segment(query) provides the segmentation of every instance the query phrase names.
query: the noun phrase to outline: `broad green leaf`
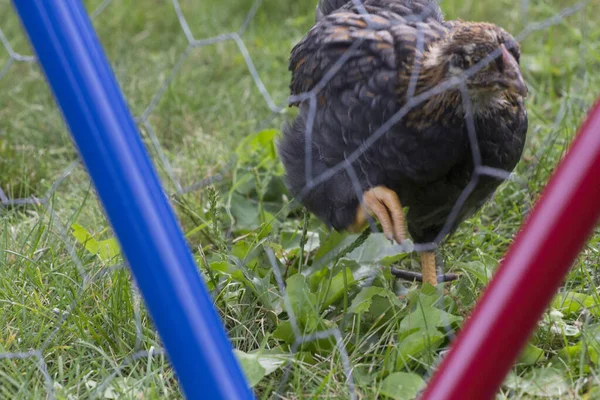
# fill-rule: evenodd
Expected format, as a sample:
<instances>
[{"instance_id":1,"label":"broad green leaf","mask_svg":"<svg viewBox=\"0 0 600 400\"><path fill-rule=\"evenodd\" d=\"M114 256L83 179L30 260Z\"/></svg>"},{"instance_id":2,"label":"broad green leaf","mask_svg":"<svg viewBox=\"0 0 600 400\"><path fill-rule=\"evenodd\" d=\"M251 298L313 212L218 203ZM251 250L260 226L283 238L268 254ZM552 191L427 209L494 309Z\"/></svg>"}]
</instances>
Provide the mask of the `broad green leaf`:
<instances>
[{"instance_id":1,"label":"broad green leaf","mask_svg":"<svg viewBox=\"0 0 600 400\"><path fill-rule=\"evenodd\" d=\"M523 378L522 378L516 374L511 370L506 377L503 382L502 386L509 389L518 390L519 386L522 384Z\"/></svg>"},{"instance_id":2,"label":"broad green leaf","mask_svg":"<svg viewBox=\"0 0 600 400\"><path fill-rule=\"evenodd\" d=\"M305 341L300 345L299 350L311 353L317 353L330 354L336 345L335 337L332 334L321 338L313 337L314 340L309 340ZM273 334L274 338L284 341L286 344L290 345L294 343L296 339L290 320L286 320L279 323ZM309 335L315 332L324 332L336 326L335 323L328 320L322 320L311 330L299 328L301 335Z\"/></svg>"},{"instance_id":3,"label":"broad green leaf","mask_svg":"<svg viewBox=\"0 0 600 400\"><path fill-rule=\"evenodd\" d=\"M120 248L118 242L115 237L101 241L97 241L98 249L98 256L104 261L108 261L112 259L120 254Z\"/></svg>"},{"instance_id":4,"label":"broad green leaf","mask_svg":"<svg viewBox=\"0 0 600 400\"><path fill-rule=\"evenodd\" d=\"M236 149L236 153L239 162L247 161L253 153L264 153L265 150L268 150L268 154L275 156L274 151L274 140L278 132L276 129L269 129L254 133L245 137Z\"/></svg>"},{"instance_id":5,"label":"broad green leaf","mask_svg":"<svg viewBox=\"0 0 600 400\"><path fill-rule=\"evenodd\" d=\"M353 300L351 305L348 311L352 313L359 314L363 313L368 311L372 303L374 296L378 296L385 297L386 288L371 286L364 288L357 294Z\"/></svg>"},{"instance_id":6,"label":"broad green leaf","mask_svg":"<svg viewBox=\"0 0 600 400\"><path fill-rule=\"evenodd\" d=\"M363 314L363 318L368 325L367 326L373 327L391 320L396 314L396 309L398 305L399 301L395 299L387 297L376 296L372 298L372 303L367 313Z\"/></svg>"},{"instance_id":7,"label":"broad green leaf","mask_svg":"<svg viewBox=\"0 0 600 400\"><path fill-rule=\"evenodd\" d=\"M356 248L348 254L343 255L342 259L351 260L362 266L375 267L375 264L383 265L387 266L400 259L406 256L407 249L396 244L392 244L383 234L371 234L362 245ZM343 250L355 242L359 235L355 234L349 235L342 233L333 232L321 239L321 245L314 258L313 269L318 270L333 262L338 257ZM385 259L385 263L381 262Z\"/></svg>"},{"instance_id":8,"label":"broad green leaf","mask_svg":"<svg viewBox=\"0 0 600 400\"><path fill-rule=\"evenodd\" d=\"M587 339L588 346L587 349L590 359L594 364L599 365L600 363L600 325L594 324L589 327L585 330L585 334Z\"/></svg>"},{"instance_id":9,"label":"broad green leaf","mask_svg":"<svg viewBox=\"0 0 600 400\"><path fill-rule=\"evenodd\" d=\"M230 207L230 211L235 220L235 228L239 230L253 230L261 225L259 209L256 203L237 193L233 193L231 197Z\"/></svg>"},{"instance_id":10,"label":"broad green leaf","mask_svg":"<svg viewBox=\"0 0 600 400\"><path fill-rule=\"evenodd\" d=\"M210 268L214 271L220 272L229 276L236 281L243 283L248 283L248 280L244 276L241 270L236 266L230 263L223 261L216 261L211 263L210 264Z\"/></svg>"},{"instance_id":11,"label":"broad green leaf","mask_svg":"<svg viewBox=\"0 0 600 400\"><path fill-rule=\"evenodd\" d=\"M280 340L284 341L286 344L290 344L294 343L295 339L294 331L293 331L291 323L289 320L284 321L280 321L276 328L273 332L273 337Z\"/></svg>"},{"instance_id":12,"label":"broad green leaf","mask_svg":"<svg viewBox=\"0 0 600 400\"><path fill-rule=\"evenodd\" d=\"M387 288L383 288L374 286L370 286L362 289L355 297L349 309L350 312L357 314L368 314L371 320L378 319L381 315L386 313L393 307L400 307L401 303L393 292Z\"/></svg>"},{"instance_id":13,"label":"broad green leaf","mask_svg":"<svg viewBox=\"0 0 600 400\"><path fill-rule=\"evenodd\" d=\"M574 364L579 362L581 358L581 354L583 347L582 342L580 341L574 345L565 347L561 349L557 352L557 356L562 360L568 364Z\"/></svg>"},{"instance_id":14,"label":"broad green leaf","mask_svg":"<svg viewBox=\"0 0 600 400\"><path fill-rule=\"evenodd\" d=\"M254 387L258 383L264 378L266 374L266 370L261 364L256 356L248 354L234 348L234 353L235 353L244 371L246 377L249 383L250 387Z\"/></svg>"},{"instance_id":15,"label":"broad green leaf","mask_svg":"<svg viewBox=\"0 0 600 400\"><path fill-rule=\"evenodd\" d=\"M248 353L235 349L234 350L235 354L240 362L249 381L251 387L255 386L260 380L283 366L286 362L287 355L277 350L272 351L266 350L258 350Z\"/></svg>"},{"instance_id":16,"label":"broad green leaf","mask_svg":"<svg viewBox=\"0 0 600 400\"><path fill-rule=\"evenodd\" d=\"M359 263L360 264L371 264L380 263L384 258L389 263L395 261L398 257L402 257L406 254L407 250L400 246L391 242L384 235L379 233L380 234L371 234L366 240L364 244L356 249L346 256L346 257ZM355 240L356 236L352 234L352 240L350 240L348 244Z\"/></svg>"},{"instance_id":17,"label":"broad green leaf","mask_svg":"<svg viewBox=\"0 0 600 400\"><path fill-rule=\"evenodd\" d=\"M98 243L93 237L86 229L81 226L77 224L72 224L72 228L73 230L72 234L79 243L83 245L86 250L93 255L97 255L98 251Z\"/></svg>"},{"instance_id":18,"label":"broad green leaf","mask_svg":"<svg viewBox=\"0 0 600 400\"><path fill-rule=\"evenodd\" d=\"M415 288L408 293L406 297L411 304L419 304L424 307L432 306L441 299L441 297L437 290L437 288L429 284L424 284L419 288Z\"/></svg>"},{"instance_id":19,"label":"broad green leaf","mask_svg":"<svg viewBox=\"0 0 600 400\"><path fill-rule=\"evenodd\" d=\"M324 263L334 258L337 253L335 250L341 250L343 246L347 245L356 239L357 235L351 235L353 239L349 240L347 244L344 239L349 237L345 232L332 231L327 232L320 232L320 241L321 245L315 255L314 260L316 261L320 261L319 265L320 264Z\"/></svg>"},{"instance_id":20,"label":"broad green leaf","mask_svg":"<svg viewBox=\"0 0 600 400\"><path fill-rule=\"evenodd\" d=\"M380 394L390 397L396 400L413 400L417 395L419 391L423 388L425 383L421 377L413 373L395 372L386 377L381 384L380 390Z\"/></svg>"},{"instance_id":21,"label":"broad green leaf","mask_svg":"<svg viewBox=\"0 0 600 400\"><path fill-rule=\"evenodd\" d=\"M312 365L316 365L319 361L314 357L312 353L308 351L297 351L295 355L295 359L303 363Z\"/></svg>"},{"instance_id":22,"label":"broad green leaf","mask_svg":"<svg viewBox=\"0 0 600 400\"><path fill-rule=\"evenodd\" d=\"M582 293L574 292L569 291L569 292L558 294L553 301L552 306L566 315L578 314L583 310L589 310L593 315L600 316L600 309L597 303L593 297Z\"/></svg>"},{"instance_id":23,"label":"broad green leaf","mask_svg":"<svg viewBox=\"0 0 600 400\"><path fill-rule=\"evenodd\" d=\"M254 293L264 307L279 315L282 311L281 300L277 289L275 285L271 283L271 272L269 271L262 279L258 274L254 273L246 268L246 276L238 265L224 261L217 261L210 264L210 268L214 271L216 271L228 276L235 281L244 284L244 286Z\"/></svg>"},{"instance_id":24,"label":"broad green leaf","mask_svg":"<svg viewBox=\"0 0 600 400\"><path fill-rule=\"evenodd\" d=\"M322 296L324 295L330 280L345 269L350 269L354 281L362 279L363 275L363 271L359 271L362 267L354 261L346 259L340 259L335 266L331 266L328 268L324 268L318 269L307 275L307 282L312 292L319 294ZM368 269L372 272L371 268Z\"/></svg>"},{"instance_id":25,"label":"broad green leaf","mask_svg":"<svg viewBox=\"0 0 600 400\"><path fill-rule=\"evenodd\" d=\"M356 366L353 370L353 378L354 382L358 385L367 387L371 386L376 376L366 367Z\"/></svg>"},{"instance_id":26,"label":"broad green leaf","mask_svg":"<svg viewBox=\"0 0 600 400\"><path fill-rule=\"evenodd\" d=\"M120 248L116 238L110 238L102 241L98 241L83 227L77 224L72 224L73 233L72 234L79 243L83 245L86 250L91 254L96 255L103 261L107 262L120 254Z\"/></svg>"},{"instance_id":27,"label":"broad green leaf","mask_svg":"<svg viewBox=\"0 0 600 400\"><path fill-rule=\"evenodd\" d=\"M489 264L478 261L473 261L471 262L458 262L456 265L458 268L472 275L484 284L487 284L491 278L494 270Z\"/></svg>"},{"instance_id":28,"label":"broad green leaf","mask_svg":"<svg viewBox=\"0 0 600 400\"><path fill-rule=\"evenodd\" d=\"M284 202L283 196L288 194L287 188L284 177L285 173L282 165L277 162L274 169L269 170L269 174L272 174L269 179L267 187L262 200L266 202L264 205L266 209L276 214L280 212Z\"/></svg>"},{"instance_id":29,"label":"broad green leaf","mask_svg":"<svg viewBox=\"0 0 600 400\"><path fill-rule=\"evenodd\" d=\"M316 328L318 320L317 307L317 296L311 292L306 281L306 277L301 274L295 274L286 281L287 286L286 291L293 311L298 322L309 331L311 331Z\"/></svg>"},{"instance_id":30,"label":"broad green leaf","mask_svg":"<svg viewBox=\"0 0 600 400\"><path fill-rule=\"evenodd\" d=\"M324 309L328 307L335 302L343 297L344 292L348 292L351 287L355 284L351 269L349 268L345 268L331 279L331 284L328 289L326 287L327 296L324 300L321 308ZM346 282L344 280L344 271L346 275ZM345 284L347 282L347 288Z\"/></svg>"},{"instance_id":31,"label":"broad green leaf","mask_svg":"<svg viewBox=\"0 0 600 400\"><path fill-rule=\"evenodd\" d=\"M427 305L422 306L418 305L416 309L406 316L401 322L399 332L401 333L416 330L428 331L432 327L444 327L461 320L463 318L451 314L434 307Z\"/></svg>"},{"instance_id":32,"label":"broad green leaf","mask_svg":"<svg viewBox=\"0 0 600 400\"><path fill-rule=\"evenodd\" d=\"M306 276L308 286L312 292L316 293L320 293L320 289L326 290L326 284L332 272L329 268L323 268L322 269L314 271Z\"/></svg>"},{"instance_id":33,"label":"broad green leaf","mask_svg":"<svg viewBox=\"0 0 600 400\"><path fill-rule=\"evenodd\" d=\"M282 356L272 355L262 352L256 353L256 354L256 355L260 364L265 370L265 376L270 374L280 368L286 363L286 359Z\"/></svg>"},{"instance_id":34,"label":"broad green leaf","mask_svg":"<svg viewBox=\"0 0 600 400\"><path fill-rule=\"evenodd\" d=\"M257 185L256 180L256 175L253 173L244 171L240 171L237 175L235 180L232 184L229 191L231 197L234 193L244 196L249 196L255 194Z\"/></svg>"},{"instance_id":35,"label":"broad green leaf","mask_svg":"<svg viewBox=\"0 0 600 400\"><path fill-rule=\"evenodd\" d=\"M230 251L233 256L243 260L256 259L258 254L263 250L260 247L252 246L252 241L250 240L242 239L233 244ZM248 257L249 253L253 250L255 251L256 255ZM252 235L249 237L252 238Z\"/></svg>"},{"instance_id":36,"label":"broad green leaf","mask_svg":"<svg viewBox=\"0 0 600 400\"><path fill-rule=\"evenodd\" d=\"M347 259L342 259L339 264L343 264L352 268L354 278L357 281L373 280L373 278L379 278L388 283L391 278L390 268L380 268L376 265L359 264L354 261Z\"/></svg>"},{"instance_id":37,"label":"broad green leaf","mask_svg":"<svg viewBox=\"0 0 600 400\"><path fill-rule=\"evenodd\" d=\"M275 285L271 283L271 271L262 278L256 276L251 279L253 290L264 307L265 307L272 311L276 314L280 314L283 310L281 303L281 299L279 295L279 292Z\"/></svg>"},{"instance_id":38,"label":"broad green leaf","mask_svg":"<svg viewBox=\"0 0 600 400\"><path fill-rule=\"evenodd\" d=\"M530 343L528 343L521 353L518 359L518 363L529 365L532 365L544 360L545 360L544 351L541 349L535 346Z\"/></svg>"},{"instance_id":39,"label":"broad green leaf","mask_svg":"<svg viewBox=\"0 0 600 400\"><path fill-rule=\"evenodd\" d=\"M283 248L287 251L299 249L302 234L301 229L297 231L282 231L280 237L280 241ZM311 231L307 231L307 235L306 242L304 246L304 252L311 252L319 248L320 242L319 233Z\"/></svg>"},{"instance_id":40,"label":"broad green leaf","mask_svg":"<svg viewBox=\"0 0 600 400\"><path fill-rule=\"evenodd\" d=\"M442 344L445 336L435 328L431 328L427 332L419 331L413 333L401 340L397 347L397 362L396 369L407 367L411 364L413 360L418 359L421 354L427 349L431 351L435 350Z\"/></svg>"},{"instance_id":41,"label":"broad green leaf","mask_svg":"<svg viewBox=\"0 0 600 400\"><path fill-rule=\"evenodd\" d=\"M532 370L523 377L519 377L514 374L504 381L505 386L518 392L528 394L532 396L558 398L564 398L569 395L569 386L565 380L563 374L559 371L550 367Z\"/></svg>"}]
</instances>

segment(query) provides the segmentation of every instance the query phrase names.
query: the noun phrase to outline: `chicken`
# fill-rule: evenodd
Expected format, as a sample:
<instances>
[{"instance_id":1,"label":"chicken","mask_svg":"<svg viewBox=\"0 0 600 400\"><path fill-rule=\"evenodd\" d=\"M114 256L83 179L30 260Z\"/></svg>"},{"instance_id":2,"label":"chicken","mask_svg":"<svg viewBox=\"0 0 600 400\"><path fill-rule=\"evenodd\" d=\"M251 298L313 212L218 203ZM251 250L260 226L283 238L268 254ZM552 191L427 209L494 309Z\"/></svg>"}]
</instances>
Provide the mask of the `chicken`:
<instances>
[{"instance_id":1,"label":"chicken","mask_svg":"<svg viewBox=\"0 0 600 400\"><path fill-rule=\"evenodd\" d=\"M320 0L317 11L317 23L293 49L290 58L292 105L299 108L298 117L284 128L277 150L285 168L287 189L308 209L331 228L356 232L366 227L372 217L378 221L387 237L401 244L410 234L414 242L433 245L420 254L423 281L435 285L441 277L436 272L435 247L445 235L454 232L459 223L482 207L506 176L481 171L511 171L520 159L525 142L528 123L524 100L528 92L519 67L520 49L514 38L501 28L489 23L444 21L440 9L433 0L370 0L358 1ZM470 194L458 203L469 184ZM463 207L452 211L456 203ZM317 96L304 96L309 91Z\"/></svg>"}]
</instances>

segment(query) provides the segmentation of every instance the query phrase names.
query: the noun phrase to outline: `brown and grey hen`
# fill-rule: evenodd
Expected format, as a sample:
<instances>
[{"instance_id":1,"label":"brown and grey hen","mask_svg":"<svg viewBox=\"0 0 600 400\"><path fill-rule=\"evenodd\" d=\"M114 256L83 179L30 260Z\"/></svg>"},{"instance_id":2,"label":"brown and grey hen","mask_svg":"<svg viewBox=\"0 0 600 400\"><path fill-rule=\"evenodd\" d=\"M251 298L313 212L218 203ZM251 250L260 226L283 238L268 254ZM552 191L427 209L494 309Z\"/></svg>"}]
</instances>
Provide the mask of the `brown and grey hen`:
<instances>
[{"instance_id":1,"label":"brown and grey hen","mask_svg":"<svg viewBox=\"0 0 600 400\"><path fill-rule=\"evenodd\" d=\"M440 9L433 0L365 0L361 3L336 0L321 0L317 9L317 23L293 49L290 60L292 96L313 91L316 95L312 112L309 96L294 104L299 107L299 116L286 128L279 144L279 153L286 170L286 181L291 193L313 213L334 229L356 231L365 227L371 215L379 221L385 234L400 243L407 238L407 229L416 243L438 243L441 235L453 232L459 223L479 209L498 187L501 179L476 172L478 165L511 172L521 156L527 131L527 118L524 100L527 90L519 68L520 48L514 38L501 28L488 23L444 21ZM434 251L421 252L422 280L431 284L437 283ZM447 222L462 193L472 180L476 184L452 221ZM336 171L329 179L321 182L317 177ZM384 126L394 116L400 120ZM470 140L469 130L476 135L476 140ZM401 207L408 207L406 218ZM331 76L332 68L340 69Z\"/></svg>"}]
</instances>

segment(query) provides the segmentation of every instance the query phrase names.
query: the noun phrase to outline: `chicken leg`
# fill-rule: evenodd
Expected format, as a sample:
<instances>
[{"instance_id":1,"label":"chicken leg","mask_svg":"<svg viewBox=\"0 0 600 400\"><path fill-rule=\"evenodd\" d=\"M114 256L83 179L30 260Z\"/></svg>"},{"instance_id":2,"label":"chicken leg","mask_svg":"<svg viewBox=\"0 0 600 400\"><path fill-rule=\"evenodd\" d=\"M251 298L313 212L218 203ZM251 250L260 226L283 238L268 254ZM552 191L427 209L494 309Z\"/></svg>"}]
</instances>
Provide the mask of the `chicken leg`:
<instances>
[{"instance_id":1,"label":"chicken leg","mask_svg":"<svg viewBox=\"0 0 600 400\"><path fill-rule=\"evenodd\" d=\"M437 273L435 256L435 252L420 252L420 258L422 274L422 280L424 283L428 283L434 286L438 285L437 284Z\"/></svg>"},{"instance_id":2,"label":"chicken leg","mask_svg":"<svg viewBox=\"0 0 600 400\"><path fill-rule=\"evenodd\" d=\"M357 232L363 229L368 223L368 215L374 216L380 223L384 234L388 239L393 240L400 244L407 239L406 221L398 195L393 191L383 186L377 186L364 192L363 197L363 202L358 207L354 223L347 229L352 232ZM435 252L420 252L422 274L411 274L397 269L393 269L393 273L399 277L406 279L416 279L434 286L438 283L438 278L436 269ZM453 280L458 278L453 274L439 276L441 282Z\"/></svg>"}]
</instances>

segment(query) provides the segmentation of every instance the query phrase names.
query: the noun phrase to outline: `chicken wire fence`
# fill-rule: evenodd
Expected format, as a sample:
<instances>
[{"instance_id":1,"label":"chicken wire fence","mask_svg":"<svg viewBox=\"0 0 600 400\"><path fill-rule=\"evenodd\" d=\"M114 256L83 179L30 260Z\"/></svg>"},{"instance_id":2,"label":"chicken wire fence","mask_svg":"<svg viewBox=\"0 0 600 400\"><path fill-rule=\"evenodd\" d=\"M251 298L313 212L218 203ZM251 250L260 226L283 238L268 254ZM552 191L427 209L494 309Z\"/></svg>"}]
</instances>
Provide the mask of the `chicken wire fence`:
<instances>
[{"instance_id":1,"label":"chicken wire fence","mask_svg":"<svg viewBox=\"0 0 600 400\"><path fill-rule=\"evenodd\" d=\"M205 38L198 37L193 33L184 10L178 0L173 0L171 12L175 15L187 43L168 72L160 78L162 82L154 94L147 99L147 104L135 118L148 141L156 162L164 173L170 197L177 203L189 195L209 191L209 186L227 179L235 168L237 158L231 160L196 182L182 182L180 168L173 167L173 156L164 149L161 138L153 126L152 116L184 65L194 53L225 42L233 42L270 115L255 126L249 128L249 132L260 131L266 127L280 127L278 117L287 112L288 104L300 101L308 102L310 110L306 135L308 144L312 133L310 127L315 115L319 93L336 75L358 46L352 46L335 64L311 92L290 97L279 105L263 82L269 77L258 69L244 39L244 34L255 19L258 10L265 6L261 0L253 1L239 29ZM57 237L77 269L79 277L71 304L65 309L52 308L52 303L44 304L44 308L52 309L51 330L36 348L23 348L18 351L0 352L0 360L33 360L43 379L48 398L56 398L61 386L55 360L48 362L48 357L55 357L61 346L68 346L73 343L57 343L56 339L60 331L72 320L77 318L79 301L82 295L104 280L111 279L112 273L125 267L124 263L112 264L103 260L99 269L91 270L81 258L90 256L81 250L82 243L72 233L75 214L61 213L60 190L70 180L75 180L78 186L90 188L79 161L71 161L46 192L23 198L14 198L9 190L0 190L1 212L7 215L14 211L34 214L41 220L50 221L49 234ZM346 156L345 161L316 176L307 170L309 185L300 197L313 187L327 181L340 171L345 171L353 182L358 199L362 198L362 190L355 169L358 158L391 127L427 99L451 88L460 87L465 110L474 166L472 178L455 204L442 231L433 244L390 245L385 251L398 253L434 249L450 230L462 207L482 175L500 179L521 179L508 171L483 166L479 152L471 103L464 82L467 77L494 60L501 53L497 51L480 62L462 78L444 82L430 90L417 94L415 89L419 66L417 58L406 103L366 140L361 148ZM335 323L328 328L306 333L293 312L300 306L292 303L286 291L286 259L266 244L262 249L269 263L275 285L267 289L276 292L269 294L281 302L283 315L287 315L294 338L290 346L290 354L295 355L305 343L332 338L343 368L349 398L358 398L353 375L354 366L346 349L349 340ZM163 364L165 352L158 341L148 340L147 335L154 335L135 284L131 281L134 341L130 354L111 367L112 372L97 382L90 379L86 388L92 391L92 397L110 397L114 379L121 376L126 367L143 359L150 365L152 359L158 357ZM21 64L37 63L34 56L16 51L12 45L13 38L0 27L0 40L7 56L0 70L0 81L12 72L17 78L22 71ZM546 20L528 22L524 30L514 36L520 42L533 33L563 23L565 18L582 11L588 2L584 1L567 6ZM308 256L303 250L311 245L306 233L307 225L305 220L300 245L300 266L307 265L303 272L307 276L325 266L319 263L308 267ZM280 363L284 365L278 385L272 392L285 396L293 365L290 358L282 356ZM90 11L90 16L96 25L102 24L102 15L113 7L120 7L118 0L105 0ZM381 265L374 263L369 271L363 271L354 277L363 288L370 287L382 269ZM347 246L333 250L330 258L334 264L361 245L365 238L364 233ZM22 332L15 334L3 330L2 347L8 347ZM212 289L216 298L229 281L223 277ZM454 336L453 324L448 320L442 325L451 340ZM40 249L30 256L39 260L51 249ZM526 18L529 2L521 1L522 17ZM213 272L204 270L210 267L203 261L203 276L212 279ZM295 204L288 201L279 213L286 214ZM368 13L359 0L353 0L360 13ZM430 360L426 367L431 372L439 360ZM235 259L241 271L245 271L244 260ZM18 306L14 299L0 299L4 303ZM205 255L200 245L198 259L205 259ZM277 49L287 57L290 48ZM228 237L229 245L235 244L237 238ZM421 21L424 15L415 15L410 17ZM18 252L4 251L15 258ZM417 46L423 46L422 37L417 40ZM559 123L562 117L558 114L555 123ZM444 291L440 286L439 294L444 297ZM17 90L11 96L22 96ZM376 231L376 225L370 224L371 230ZM27 102L23 96L19 101ZM13 118L10 114L2 118ZM202 82L189 82L194 85Z\"/></svg>"}]
</instances>

